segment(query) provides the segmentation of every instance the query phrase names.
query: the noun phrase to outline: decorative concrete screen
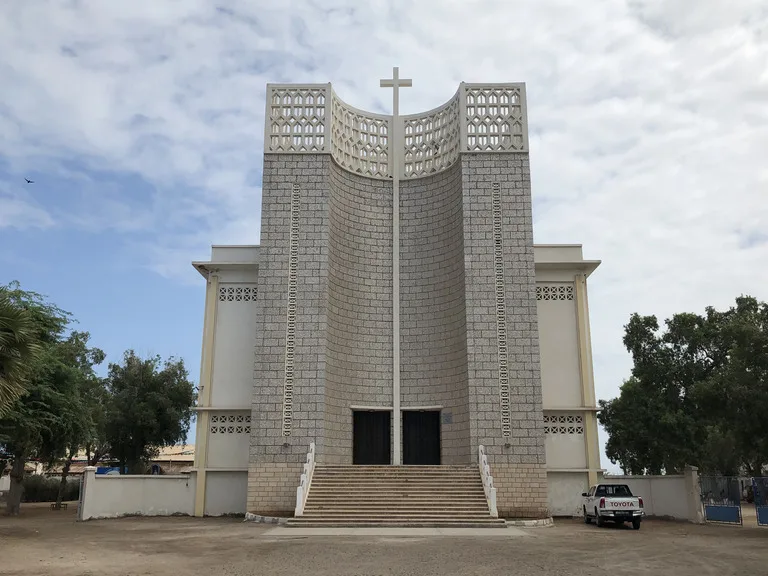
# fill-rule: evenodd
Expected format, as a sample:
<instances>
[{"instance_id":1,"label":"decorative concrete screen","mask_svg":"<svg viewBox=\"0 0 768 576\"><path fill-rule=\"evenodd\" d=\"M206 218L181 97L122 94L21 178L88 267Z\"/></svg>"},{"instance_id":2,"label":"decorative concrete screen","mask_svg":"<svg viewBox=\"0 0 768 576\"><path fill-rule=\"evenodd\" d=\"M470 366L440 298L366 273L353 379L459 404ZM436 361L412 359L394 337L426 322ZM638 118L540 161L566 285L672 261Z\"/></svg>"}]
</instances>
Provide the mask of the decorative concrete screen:
<instances>
[{"instance_id":1,"label":"decorative concrete screen","mask_svg":"<svg viewBox=\"0 0 768 576\"><path fill-rule=\"evenodd\" d=\"M526 96L523 83L487 84L462 84L455 95L445 104L428 112L397 117L403 139L399 177L405 179L425 177L447 169L457 161L460 153L528 152ZM388 152L388 142L392 132L392 116L362 111L343 102L333 91L331 84L285 85L270 84L267 88L267 104L265 128L265 153L330 153L338 164L351 172L373 178L388 179L392 177L392 160Z\"/></svg>"}]
</instances>

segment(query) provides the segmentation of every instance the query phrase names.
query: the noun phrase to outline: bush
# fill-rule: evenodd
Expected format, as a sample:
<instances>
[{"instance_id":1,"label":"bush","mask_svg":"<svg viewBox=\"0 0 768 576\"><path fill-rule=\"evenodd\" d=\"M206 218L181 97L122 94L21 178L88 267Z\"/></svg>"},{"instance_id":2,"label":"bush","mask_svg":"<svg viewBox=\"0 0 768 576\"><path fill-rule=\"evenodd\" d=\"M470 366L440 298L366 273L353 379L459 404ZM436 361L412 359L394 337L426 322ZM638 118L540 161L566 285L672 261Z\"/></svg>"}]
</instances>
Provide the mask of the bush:
<instances>
[{"instance_id":1,"label":"bush","mask_svg":"<svg viewBox=\"0 0 768 576\"><path fill-rule=\"evenodd\" d=\"M23 489L22 502L56 502L60 483L60 478L51 478L38 475L30 475L25 477L22 483ZM63 501L75 501L79 499L80 482L78 478L68 479L63 496Z\"/></svg>"}]
</instances>

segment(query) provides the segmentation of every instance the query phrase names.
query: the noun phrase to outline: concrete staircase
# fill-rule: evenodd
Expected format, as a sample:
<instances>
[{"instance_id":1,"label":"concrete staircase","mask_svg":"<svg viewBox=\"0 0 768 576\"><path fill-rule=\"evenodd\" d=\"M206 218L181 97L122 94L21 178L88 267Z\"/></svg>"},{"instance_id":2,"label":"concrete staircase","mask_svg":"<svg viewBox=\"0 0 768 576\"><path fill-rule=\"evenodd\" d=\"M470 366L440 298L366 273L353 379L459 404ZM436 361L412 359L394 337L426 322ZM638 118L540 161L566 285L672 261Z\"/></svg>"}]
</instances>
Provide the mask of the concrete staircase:
<instances>
[{"instance_id":1,"label":"concrete staircase","mask_svg":"<svg viewBox=\"0 0 768 576\"><path fill-rule=\"evenodd\" d=\"M490 517L479 470L476 466L338 466L316 465L303 515L288 521L287 526L319 527L505 527L505 520Z\"/></svg>"}]
</instances>

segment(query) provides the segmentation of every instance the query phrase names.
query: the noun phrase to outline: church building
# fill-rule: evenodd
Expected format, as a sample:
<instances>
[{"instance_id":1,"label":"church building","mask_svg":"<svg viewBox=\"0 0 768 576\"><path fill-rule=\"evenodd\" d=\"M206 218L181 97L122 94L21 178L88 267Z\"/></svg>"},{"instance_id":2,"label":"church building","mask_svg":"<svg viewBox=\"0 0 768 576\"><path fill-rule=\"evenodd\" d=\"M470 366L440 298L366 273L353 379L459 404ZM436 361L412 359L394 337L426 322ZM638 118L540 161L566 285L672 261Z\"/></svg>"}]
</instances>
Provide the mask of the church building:
<instances>
[{"instance_id":1,"label":"church building","mask_svg":"<svg viewBox=\"0 0 768 576\"><path fill-rule=\"evenodd\" d=\"M396 67L392 78L380 82L394 94L392 115L361 111L340 100L330 84L267 85L260 245L213 246L210 260L192 263L207 282L196 442L196 515L211 515L239 511L264 516L298 516L320 497L332 498L332 476L350 503L357 492L382 492L373 479L432 478L434 494L451 484L454 473L478 485L490 518L538 518L575 513L582 493L600 474L586 279L600 264L583 258L581 245L534 245L525 84L462 84L446 104L422 114L399 115L399 99L412 82L399 78ZM409 519L419 515L420 500L412 500Z\"/></svg>"}]
</instances>

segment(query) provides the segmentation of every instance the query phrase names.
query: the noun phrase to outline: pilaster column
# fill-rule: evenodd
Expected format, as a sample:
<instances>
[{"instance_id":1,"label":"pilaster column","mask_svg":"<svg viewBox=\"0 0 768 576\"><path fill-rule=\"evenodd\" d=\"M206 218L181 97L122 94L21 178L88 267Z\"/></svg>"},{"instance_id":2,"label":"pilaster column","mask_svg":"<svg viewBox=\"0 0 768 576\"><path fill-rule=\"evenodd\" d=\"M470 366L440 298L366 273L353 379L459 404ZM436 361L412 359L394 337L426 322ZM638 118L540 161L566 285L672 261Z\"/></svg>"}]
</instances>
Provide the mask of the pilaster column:
<instances>
[{"instance_id":1,"label":"pilaster column","mask_svg":"<svg viewBox=\"0 0 768 576\"><path fill-rule=\"evenodd\" d=\"M391 132L388 145L390 174L393 187L393 210L392 214L393 248L392 273L393 281L393 296L392 300L393 322L393 441L392 464L398 465L402 464L401 445L401 428L400 351L400 215L399 183L402 167L403 144L402 123L399 113L399 88L412 86L411 79L399 79L399 68L394 66L392 79L384 79L380 80L380 87L393 87L393 106Z\"/></svg>"},{"instance_id":2,"label":"pilaster column","mask_svg":"<svg viewBox=\"0 0 768 576\"><path fill-rule=\"evenodd\" d=\"M198 407L209 407L211 403L211 391L213 371L215 334L219 286L219 277L215 274L209 273L206 290L203 337L201 360L201 369L199 383ZM204 516L206 483L207 454L210 414L207 410L197 411L195 458L195 466L197 473L195 499L195 516L200 517Z\"/></svg>"},{"instance_id":3,"label":"pilaster column","mask_svg":"<svg viewBox=\"0 0 768 576\"><path fill-rule=\"evenodd\" d=\"M580 367L580 376L582 391L582 403L584 407L592 408L596 406L595 395L592 353L586 278L586 274L580 273L575 275L574 284L575 288L577 321ZM584 424L586 460L589 471L589 484L594 486L598 481L598 471L600 467L598 433L596 411L583 411Z\"/></svg>"},{"instance_id":4,"label":"pilaster column","mask_svg":"<svg viewBox=\"0 0 768 576\"><path fill-rule=\"evenodd\" d=\"M90 519L94 514L91 508L94 497L94 492L96 488L95 483L96 482L95 475L97 468L94 466L86 466L83 476L79 501L78 514L78 520L82 521Z\"/></svg>"}]
</instances>

